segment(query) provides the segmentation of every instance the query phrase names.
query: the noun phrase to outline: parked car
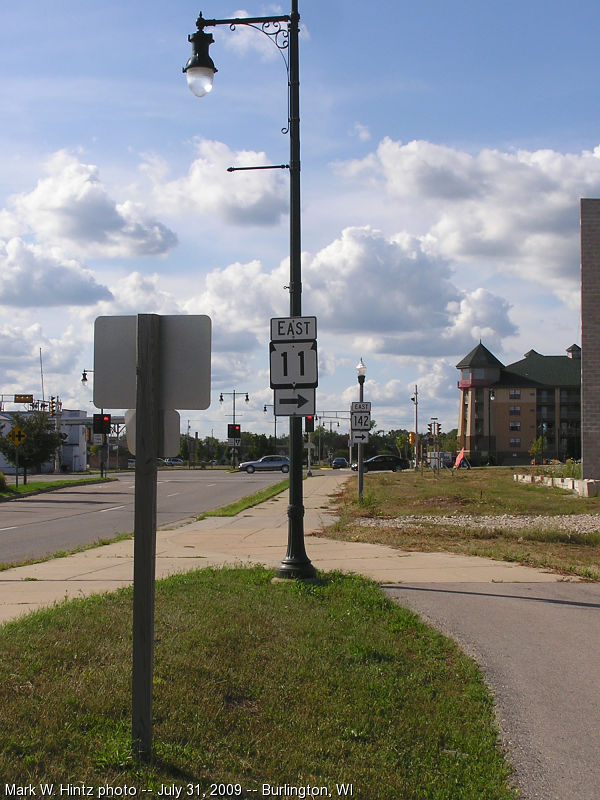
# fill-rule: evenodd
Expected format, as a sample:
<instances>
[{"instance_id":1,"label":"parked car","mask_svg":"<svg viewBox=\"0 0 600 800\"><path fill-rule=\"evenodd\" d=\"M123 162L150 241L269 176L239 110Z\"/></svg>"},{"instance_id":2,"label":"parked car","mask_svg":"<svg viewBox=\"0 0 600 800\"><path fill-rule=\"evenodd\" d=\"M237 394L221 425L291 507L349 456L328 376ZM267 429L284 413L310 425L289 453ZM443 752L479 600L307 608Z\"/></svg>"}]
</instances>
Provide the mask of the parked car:
<instances>
[{"instance_id":1,"label":"parked car","mask_svg":"<svg viewBox=\"0 0 600 800\"><path fill-rule=\"evenodd\" d=\"M166 458L164 461L165 465L170 466L179 466L183 465L183 461L184 460L179 457L174 457L170 458Z\"/></svg>"},{"instance_id":2,"label":"parked car","mask_svg":"<svg viewBox=\"0 0 600 800\"><path fill-rule=\"evenodd\" d=\"M345 468L348 467L348 462L345 458L341 457L338 457L333 459L332 464L332 468L335 469Z\"/></svg>"},{"instance_id":3,"label":"parked car","mask_svg":"<svg viewBox=\"0 0 600 800\"><path fill-rule=\"evenodd\" d=\"M249 461L240 463L238 469L242 471L246 471L249 474L253 473L258 470L260 471L271 470L281 470L282 473L288 473L290 468L290 462L288 456L268 455L254 461Z\"/></svg>"},{"instance_id":4,"label":"parked car","mask_svg":"<svg viewBox=\"0 0 600 800\"><path fill-rule=\"evenodd\" d=\"M391 454L381 454L365 460L363 463L363 472L386 470L399 471L410 467L410 463L407 459ZM353 463L351 469L357 472L358 468L358 463Z\"/></svg>"}]
</instances>

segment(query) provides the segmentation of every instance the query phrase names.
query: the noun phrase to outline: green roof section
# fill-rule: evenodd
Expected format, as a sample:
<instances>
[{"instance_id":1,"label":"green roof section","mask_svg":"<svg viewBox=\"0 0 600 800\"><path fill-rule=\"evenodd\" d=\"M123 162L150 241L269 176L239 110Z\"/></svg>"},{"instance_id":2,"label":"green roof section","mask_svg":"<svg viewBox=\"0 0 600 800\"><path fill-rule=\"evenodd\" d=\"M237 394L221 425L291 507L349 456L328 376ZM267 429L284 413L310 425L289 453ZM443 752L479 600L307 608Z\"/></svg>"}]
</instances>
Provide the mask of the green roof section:
<instances>
[{"instance_id":1,"label":"green roof section","mask_svg":"<svg viewBox=\"0 0 600 800\"><path fill-rule=\"evenodd\" d=\"M499 367L501 370L504 366L480 341L478 345L456 365L456 369L473 368Z\"/></svg>"},{"instance_id":2,"label":"green roof section","mask_svg":"<svg viewBox=\"0 0 600 800\"><path fill-rule=\"evenodd\" d=\"M506 367L506 372L511 373L518 377L527 379L537 384L553 386L581 386L581 359L565 356L544 356L532 350L526 354L525 358Z\"/></svg>"}]
</instances>

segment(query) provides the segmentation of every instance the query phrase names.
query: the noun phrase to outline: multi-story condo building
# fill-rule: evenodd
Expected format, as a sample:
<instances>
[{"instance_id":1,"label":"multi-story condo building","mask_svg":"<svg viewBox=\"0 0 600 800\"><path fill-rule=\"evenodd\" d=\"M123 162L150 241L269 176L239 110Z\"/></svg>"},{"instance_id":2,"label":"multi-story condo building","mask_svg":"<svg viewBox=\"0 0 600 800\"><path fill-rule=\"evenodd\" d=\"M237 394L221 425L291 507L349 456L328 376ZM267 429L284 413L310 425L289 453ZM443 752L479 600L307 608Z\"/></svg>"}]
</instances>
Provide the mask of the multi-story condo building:
<instances>
[{"instance_id":1,"label":"multi-story condo building","mask_svg":"<svg viewBox=\"0 0 600 800\"><path fill-rule=\"evenodd\" d=\"M538 437L543 436L544 459L578 459L581 455L581 348L575 344L569 347L565 356L544 356L531 349L521 361L505 366L480 342L472 351L456 365L460 372L458 387L460 391L460 403L458 433L459 447L464 447L466 456L472 463L523 464L531 461L530 448Z\"/></svg>"}]
</instances>

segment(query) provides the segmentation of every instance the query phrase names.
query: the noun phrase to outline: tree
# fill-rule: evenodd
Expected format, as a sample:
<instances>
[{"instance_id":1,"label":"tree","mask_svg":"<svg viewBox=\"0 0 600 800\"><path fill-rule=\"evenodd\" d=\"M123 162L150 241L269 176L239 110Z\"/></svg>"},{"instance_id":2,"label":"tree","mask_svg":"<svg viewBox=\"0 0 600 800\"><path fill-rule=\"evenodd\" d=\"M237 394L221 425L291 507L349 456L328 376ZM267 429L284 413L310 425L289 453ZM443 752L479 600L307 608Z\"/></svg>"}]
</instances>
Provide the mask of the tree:
<instances>
[{"instance_id":1,"label":"tree","mask_svg":"<svg viewBox=\"0 0 600 800\"><path fill-rule=\"evenodd\" d=\"M543 463L544 456L544 452L548 453L548 444L547 440L545 436L540 436L534 440L529 450L529 454L533 456L537 465L539 455L541 458L541 462Z\"/></svg>"},{"instance_id":2,"label":"tree","mask_svg":"<svg viewBox=\"0 0 600 800\"><path fill-rule=\"evenodd\" d=\"M455 428L447 432L440 434L440 449L455 454L459 451L458 442L458 429Z\"/></svg>"},{"instance_id":3,"label":"tree","mask_svg":"<svg viewBox=\"0 0 600 800\"><path fill-rule=\"evenodd\" d=\"M7 436L0 436L0 451L10 463L16 466L18 458L19 466L23 467L24 482L27 483L27 468L36 467L41 468L42 464L50 460L62 442L62 436L55 428L55 422L45 412L37 411L27 415L17 412L11 415L14 421L14 427L18 427L25 433L26 437L21 445L17 448Z\"/></svg>"}]
</instances>

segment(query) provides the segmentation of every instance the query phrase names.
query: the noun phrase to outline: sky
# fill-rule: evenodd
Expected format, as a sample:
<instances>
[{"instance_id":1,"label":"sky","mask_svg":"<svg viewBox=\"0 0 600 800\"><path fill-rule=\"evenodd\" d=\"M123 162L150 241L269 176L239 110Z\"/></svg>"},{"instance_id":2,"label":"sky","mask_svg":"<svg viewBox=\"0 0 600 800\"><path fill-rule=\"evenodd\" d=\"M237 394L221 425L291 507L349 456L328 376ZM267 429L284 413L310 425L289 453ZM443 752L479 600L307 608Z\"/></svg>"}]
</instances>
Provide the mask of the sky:
<instances>
[{"instance_id":1,"label":"sky","mask_svg":"<svg viewBox=\"0 0 600 800\"><path fill-rule=\"evenodd\" d=\"M457 362L481 341L506 365L532 350L558 356L580 340L579 199L600 196L600 113L597 54L600 7L596 0L453 0L372 0L301 0L300 87L303 315L317 317L319 367L317 410L326 424L358 398L356 366L361 357L368 368L364 392L379 430L413 429L413 387L418 386L420 430L435 416L445 431L458 426ZM289 316L289 174L282 170L227 173L227 167L288 163L287 78L283 56L267 36L246 26L214 28L210 53L218 70L211 94L199 100L188 90L182 68L192 51L187 39L201 10L206 19L287 14L290 6L259 2L241 6L218 0L200 7L188 1L31 0L23 4L4 4L0 36L0 392L9 411L14 393L31 393L44 398L59 395L65 407L94 413L91 381L81 384L81 372L94 366L94 320L99 316L144 314L207 314L212 320L211 407L204 411L181 409L181 430L225 439L236 391L236 418L243 430L271 434L273 393L269 386L270 318Z\"/></svg>"}]
</instances>

